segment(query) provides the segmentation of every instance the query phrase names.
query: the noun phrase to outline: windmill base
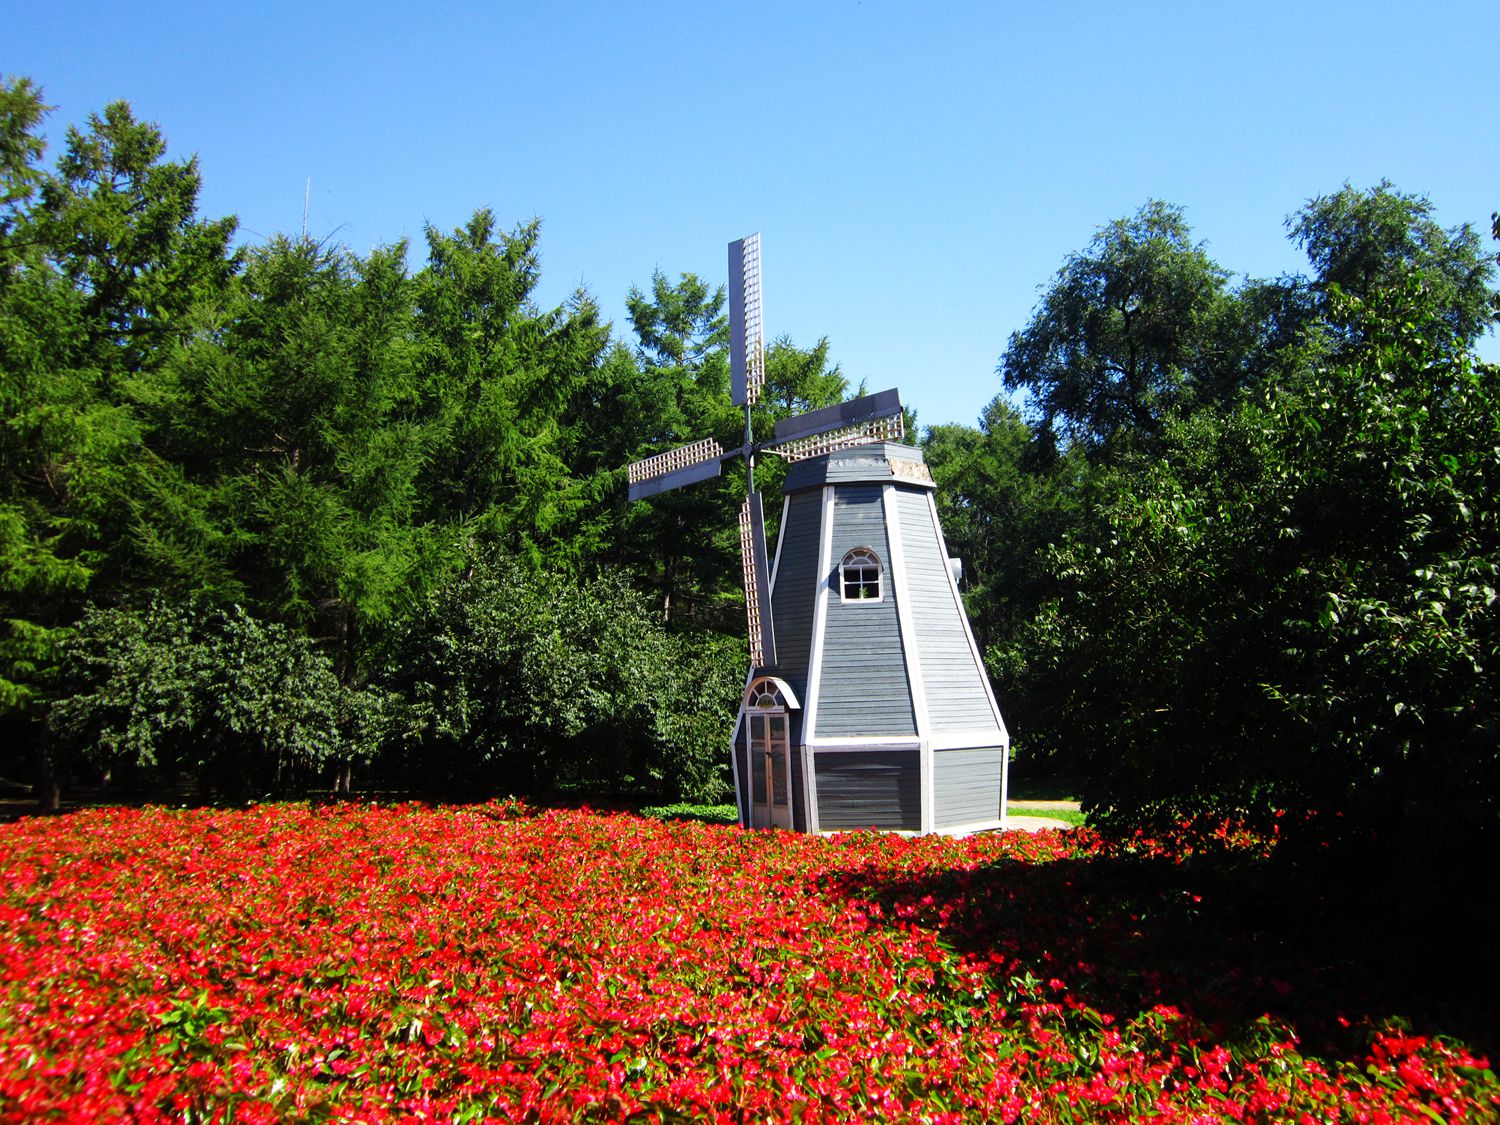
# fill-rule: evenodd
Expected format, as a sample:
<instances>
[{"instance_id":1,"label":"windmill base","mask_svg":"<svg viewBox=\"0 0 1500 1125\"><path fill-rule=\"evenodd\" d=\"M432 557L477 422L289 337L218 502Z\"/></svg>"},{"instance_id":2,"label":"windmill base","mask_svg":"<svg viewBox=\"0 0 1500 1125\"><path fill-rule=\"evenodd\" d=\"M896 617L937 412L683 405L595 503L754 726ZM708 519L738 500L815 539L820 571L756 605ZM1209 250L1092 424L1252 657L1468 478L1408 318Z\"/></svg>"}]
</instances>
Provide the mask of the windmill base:
<instances>
[{"instance_id":1,"label":"windmill base","mask_svg":"<svg viewBox=\"0 0 1500 1125\"><path fill-rule=\"evenodd\" d=\"M1006 793L1006 751L1005 747L851 745L780 748L749 737L743 728L735 743L735 771L741 825L750 828L780 828L803 832L824 833L872 829L907 834L966 834L1003 828Z\"/></svg>"}]
</instances>

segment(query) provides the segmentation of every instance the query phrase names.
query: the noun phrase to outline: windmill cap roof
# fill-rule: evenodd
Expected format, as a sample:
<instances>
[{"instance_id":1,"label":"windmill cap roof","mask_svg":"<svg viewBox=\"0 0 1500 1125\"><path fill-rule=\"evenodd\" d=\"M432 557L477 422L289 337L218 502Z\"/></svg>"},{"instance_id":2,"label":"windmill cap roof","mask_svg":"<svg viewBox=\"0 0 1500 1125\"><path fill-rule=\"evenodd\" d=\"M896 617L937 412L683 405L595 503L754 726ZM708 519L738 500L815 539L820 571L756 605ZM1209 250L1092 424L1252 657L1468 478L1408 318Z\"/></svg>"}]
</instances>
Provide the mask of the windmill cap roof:
<instances>
[{"instance_id":1,"label":"windmill cap roof","mask_svg":"<svg viewBox=\"0 0 1500 1125\"><path fill-rule=\"evenodd\" d=\"M895 481L916 487L933 488L934 483L919 448L888 442L862 445L834 451L793 463L789 466L784 487L786 494L828 484Z\"/></svg>"}]
</instances>

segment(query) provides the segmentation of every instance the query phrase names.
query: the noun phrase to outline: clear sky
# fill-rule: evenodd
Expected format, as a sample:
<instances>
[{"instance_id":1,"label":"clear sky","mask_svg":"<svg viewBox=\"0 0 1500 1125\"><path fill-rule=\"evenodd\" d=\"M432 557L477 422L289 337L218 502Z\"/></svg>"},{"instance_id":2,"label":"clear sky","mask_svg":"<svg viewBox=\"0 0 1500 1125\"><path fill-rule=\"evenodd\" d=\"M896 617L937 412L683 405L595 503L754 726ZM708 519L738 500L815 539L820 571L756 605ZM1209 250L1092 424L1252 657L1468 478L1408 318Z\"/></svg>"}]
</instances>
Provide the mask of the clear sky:
<instances>
[{"instance_id":1,"label":"clear sky","mask_svg":"<svg viewBox=\"0 0 1500 1125\"><path fill-rule=\"evenodd\" d=\"M199 155L205 216L238 215L244 241L300 231L309 177L308 231L359 251L407 237L414 271L424 263L423 226L453 227L488 205L504 227L542 217L543 303L556 305L581 284L627 337L623 297L632 284L648 289L653 270L725 280L727 242L757 230L763 238L766 331L807 345L826 335L845 374L875 390L897 385L924 424L973 421L1001 386L993 370L1010 334L1025 324L1042 287L1099 226L1157 197L1180 205L1213 258L1238 275L1268 276L1305 266L1282 224L1308 197L1381 181L1430 197L1443 226L1471 221L1485 233L1500 202L1500 2L1365 0L1355 3L918 3L859 0L747 3L288 3L277 0L111 3L0 0L0 72L34 78L54 106L49 137L119 98L164 130L173 156ZM1493 335L1480 350L1500 356Z\"/></svg>"}]
</instances>

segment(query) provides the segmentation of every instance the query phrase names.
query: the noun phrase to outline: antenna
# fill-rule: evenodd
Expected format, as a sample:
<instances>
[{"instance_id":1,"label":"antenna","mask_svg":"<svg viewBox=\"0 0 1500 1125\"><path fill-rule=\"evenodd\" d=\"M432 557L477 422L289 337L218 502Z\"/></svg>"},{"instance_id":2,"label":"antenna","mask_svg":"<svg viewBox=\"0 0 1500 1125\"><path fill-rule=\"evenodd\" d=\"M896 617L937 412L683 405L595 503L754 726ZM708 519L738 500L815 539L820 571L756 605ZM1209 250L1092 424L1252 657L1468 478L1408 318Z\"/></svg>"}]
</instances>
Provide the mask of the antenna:
<instances>
[{"instance_id":1,"label":"antenna","mask_svg":"<svg viewBox=\"0 0 1500 1125\"><path fill-rule=\"evenodd\" d=\"M899 439L904 433L904 418L898 392L892 389L776 422L773 439L759 444L753 441L752 409L758 402L766 377L761 292L760 237L757 233L729 244L730 340L733 403L744 408L745 421L743 446L727 451L714 438L705 439L634 462L628 467L629 499L634 501L721 475L722 462L737 456L746 460L746 496L739 515L742 562L751 663L756 669L777 665L762 498L753 485L756 453L772 453L792 462L851 446Z\"/></svg>"}]
</instances>

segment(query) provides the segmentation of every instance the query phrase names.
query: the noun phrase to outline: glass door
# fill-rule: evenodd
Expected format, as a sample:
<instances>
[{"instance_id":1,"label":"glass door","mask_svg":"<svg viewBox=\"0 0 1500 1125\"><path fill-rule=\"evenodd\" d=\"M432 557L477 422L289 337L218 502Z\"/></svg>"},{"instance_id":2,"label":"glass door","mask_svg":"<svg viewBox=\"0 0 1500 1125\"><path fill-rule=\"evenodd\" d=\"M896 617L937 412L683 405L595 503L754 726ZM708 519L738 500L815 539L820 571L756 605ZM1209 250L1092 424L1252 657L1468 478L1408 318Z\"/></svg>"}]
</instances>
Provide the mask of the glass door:
<instances>
[{"instance_id":1,"label":"glass door","mask_svg":"<svg viewBox=\"0 0 1500 1125\"><path fill-rule=\"evenodd\" d=\"M749 716L751 772L753 781L752 788L751 826L758 828L791 828L788 729L786 712L769 713L752 711Z\"/></svg>"}]
</instances>

